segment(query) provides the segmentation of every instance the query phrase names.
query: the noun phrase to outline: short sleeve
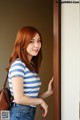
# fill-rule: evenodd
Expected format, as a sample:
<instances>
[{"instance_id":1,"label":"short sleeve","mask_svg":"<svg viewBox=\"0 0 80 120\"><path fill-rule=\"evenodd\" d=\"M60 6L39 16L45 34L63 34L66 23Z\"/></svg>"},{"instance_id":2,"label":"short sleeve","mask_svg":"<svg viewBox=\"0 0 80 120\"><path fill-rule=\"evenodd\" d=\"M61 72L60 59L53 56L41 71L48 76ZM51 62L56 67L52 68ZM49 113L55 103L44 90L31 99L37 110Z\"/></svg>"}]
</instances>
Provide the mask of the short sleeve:
<instances>
[{"instance_id":1,"label":"short sleeve","mask_svg":"<svg viewBox=\"0 0 80 120\"><path fill-rule=\"evenodd\" d=\"M10 80L12 77L19 76L23 78L24 78L24 75L25 65L22 61L18 60L14 61L16 62L13 62L9 70L9 76Z\"/></svg>"}]
</instances>

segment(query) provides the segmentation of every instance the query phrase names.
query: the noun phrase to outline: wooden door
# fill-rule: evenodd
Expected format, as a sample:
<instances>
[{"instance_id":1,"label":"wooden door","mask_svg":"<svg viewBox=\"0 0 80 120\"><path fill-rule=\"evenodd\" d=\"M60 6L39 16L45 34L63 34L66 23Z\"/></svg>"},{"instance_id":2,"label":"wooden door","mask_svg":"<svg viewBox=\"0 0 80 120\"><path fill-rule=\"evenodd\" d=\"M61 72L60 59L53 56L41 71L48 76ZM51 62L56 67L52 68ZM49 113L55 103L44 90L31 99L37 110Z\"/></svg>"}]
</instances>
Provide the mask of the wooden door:
<instances>
[{"instance_id":1,"label":"wooden door","mask_svg":"<svg viewBox=\"0 0 80 120\"><path fill-rule=\"evenodd\" d=\"M53 92L54 98L54 119L52 120L61 120L61 7L60 0L59 1L59 3L57 0L53 0L53 69L54 83L54 94Z\"/></svg>"}]
</instances>

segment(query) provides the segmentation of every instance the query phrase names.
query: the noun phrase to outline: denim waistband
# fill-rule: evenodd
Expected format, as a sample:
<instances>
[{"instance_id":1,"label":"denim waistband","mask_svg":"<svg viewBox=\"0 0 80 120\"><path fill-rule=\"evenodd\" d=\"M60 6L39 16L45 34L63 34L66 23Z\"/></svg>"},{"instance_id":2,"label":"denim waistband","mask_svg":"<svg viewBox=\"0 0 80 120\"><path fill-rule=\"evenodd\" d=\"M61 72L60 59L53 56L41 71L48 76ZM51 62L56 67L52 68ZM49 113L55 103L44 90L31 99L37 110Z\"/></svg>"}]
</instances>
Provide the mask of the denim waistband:
<instances>
[{"instance_id":1,"label":"denim waistband","mask_svg":"<svg viewBox=\"0 0 80 120\"><path fill-rule=\"evenodd\" d=\"M13 107L18 106L25 106L31 109L36 110L36 107L27 105L15 104L17 103L13 102L12 101L11 106L15 106Z\"/></svg>"}]
</instances>

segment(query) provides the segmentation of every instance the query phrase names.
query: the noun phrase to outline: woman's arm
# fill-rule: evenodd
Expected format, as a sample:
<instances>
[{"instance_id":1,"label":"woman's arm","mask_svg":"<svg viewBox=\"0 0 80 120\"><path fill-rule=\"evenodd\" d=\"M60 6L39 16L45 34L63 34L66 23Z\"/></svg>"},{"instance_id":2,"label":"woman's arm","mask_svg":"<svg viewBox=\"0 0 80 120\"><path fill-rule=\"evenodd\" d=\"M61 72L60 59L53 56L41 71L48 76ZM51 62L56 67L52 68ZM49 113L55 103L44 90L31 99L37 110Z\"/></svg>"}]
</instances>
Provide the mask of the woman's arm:
<instances>
[{"instance_id":1,"label":"woman's arm","mask_svg":"<svg viewBox=\"0 0 80 120\"><path fill-rule=\"evenodd\" d=\"M53 76L48 85L48 90L40 95L39 96L40 98L44 98L43 99L48 97L53 94Z\"/></svg>"},{"instance_id":2,"label":"woman's arm","mask_svg":"<svg viewBox=\"0 0 80 120\"><path fill-rule=\"evenodd\" d=\"M24 95L23 82L23 78L21 77L13 77L12 80L12 86L13 90L14 98L15 103L25 105L40 105L43 110L44 114L43 112L42 116L45 117L48 111L48 106L43 99L39 98L31 98L27 96Z\"/></svg>"},{"instance_id":3,"label":"woman's arm","mask_svg":"<svg viewBox=\"0 0 80 120\"><path fill-rule=\"evenodd\" d=\"M13 89L14 99L17 104L30 105L36 105L41 104L42 100L43 99L37 98L31 98L27 96L24 95L23 82L23 78L19 77L13 77L12 80L12 85Z\"/></svg>"}]
</instances>

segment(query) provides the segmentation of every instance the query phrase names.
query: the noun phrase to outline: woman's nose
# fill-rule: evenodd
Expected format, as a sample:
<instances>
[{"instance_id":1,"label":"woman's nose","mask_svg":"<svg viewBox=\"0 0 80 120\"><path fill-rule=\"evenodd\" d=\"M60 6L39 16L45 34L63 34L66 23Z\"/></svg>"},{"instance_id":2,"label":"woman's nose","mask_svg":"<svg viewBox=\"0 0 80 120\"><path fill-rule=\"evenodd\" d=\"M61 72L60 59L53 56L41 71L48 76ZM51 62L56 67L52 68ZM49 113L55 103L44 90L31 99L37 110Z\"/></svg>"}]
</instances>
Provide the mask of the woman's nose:
<instances>
[{"instance_id":1,"label":"woman's nose","mask_svg":"<svg viewBox=\"0 0 80 120\"><path fill-rule=\"evenodd\" d=\"M36 41L34 45L36 47L38 47L38 43Z\"/></svg>"}]
</instances>

